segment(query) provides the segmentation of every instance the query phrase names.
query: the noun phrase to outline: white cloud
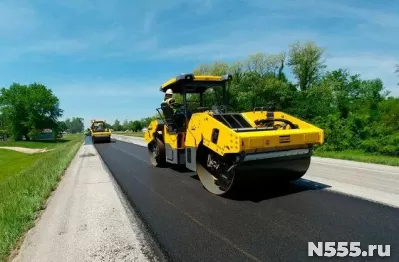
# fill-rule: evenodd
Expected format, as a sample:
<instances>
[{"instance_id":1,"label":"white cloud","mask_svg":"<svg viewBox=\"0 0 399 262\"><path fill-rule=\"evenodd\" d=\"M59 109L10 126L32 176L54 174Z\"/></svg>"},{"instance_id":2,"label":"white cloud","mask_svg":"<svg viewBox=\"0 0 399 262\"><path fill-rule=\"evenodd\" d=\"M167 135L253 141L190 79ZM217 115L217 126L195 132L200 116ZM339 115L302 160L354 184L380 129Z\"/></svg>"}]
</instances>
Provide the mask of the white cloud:
<instances>
[{"instance_id":1,"label":"white cloud","mask_svg":"<svg viewBox=\"0 0 399 262\"><path fill-rule=\"evenodd\" d=\"M127 87L122 87L113 85L107 86L102 85L100 86L90 83L87 85L80 84L74 85L65 85L55 86L54 93L58 96L68 96L69 98L75 96L81 97L96 98L127 98L125 97L134 98L141 98L159 96L160 92L153 87L149 89L142 87L135 86ZM90 89L86 88L90 85Z\"/></svg>"},{"instance_id":2,"label":"white cloud","mask_svg":"<svg viewBox=\"0 0 399 262\"><path fill-rule=\"evenodd\" d=\"M152 27L156 22L156 13L153 11L149 11L151 12L146 12L145 14L143 28L144 33L146 33L146 34L151 32Z\"/></svg>"},{"instance_id":3,"label":"white cloud","mask_svg":"<svg viewBox=\"0 0 399 262\"><path fill-rule=\"evenodd\" d=\"M342 4L344 3L339 4L334 1L321 2L323 3L321 6L322 9L332 11L332 13L339 17L346 18L356 18L364 21L365 22L385 27L395 28L399 27L399 17L397 14L380 11L375 9L371 9L360 7L355 7L348 4ZM329 13L326 14L328 17Z\"/></svg>"},{"instance_id":4,"label":"white cloud","mask_svg":"<svg viewBox=\"0 0 399 262\"><path fill-rule=\"evenodd\" d=\"M66 83L51 83L47 85L52 88L57 96L100 98L115 98L130 99L134 98L136 99L141 98L161 96L159 89L161 82L157 81L142 82L131 79L126 80L124 79L116 79L114 80L110 79L106 80L96 79L85 79L78 82Z\"/></svg>"},{"instance_id":5,"label":"white cloud","mask_svg":"<svg viewBox=\"0 0 399 262\"><path fill-rule=\"evenodd\" d=\"M165 1L153 0L129 2L89 1L72 0L68 1L54 0L55 5L59 8L64 8L81 18L88 18L82 24L78 33L62 31L58 32L60 25L58 20L48 20L49 14L43 16L38 10L32 8L25 0L26 5L17 4L10 1L0 3L0 37L9 34L12 41L26 35L26 39L2 46L0 53L4 64L29 55L38 55L43 59L56 55L75 55L77 61L104 58L109 59L167 61L168 59L204 62L212 60L233 60L245 58L250 54L260 51L275 53L288 50L288 45L297 40L314 40L320 45L327 48L328 64L332 67L348 67L351 71L360 73L367 78L381 77L388 87L393 88L397 78L392 68L398 60L388 55L385 45L378 49L368 49L375 54L366 54L359 51L365 39L375 43L391 45L397 43L396 29L399 25L399 15L363 7L356 7L347 2L327 0L323 1L310 0L296 1L289 0L270 2L262 0L248 0L247 3L258 12L245 14L228 20L228 13L215 24L204 23L185 31L177 31L165 32L158 30L170 22L159 17L175 9L177 14L184 11L181 6L191 5L190 14L204 15L212 13L212 9L221 8L216 4L232 4L233 1L222 2L218 0L177 0ZM319 17L356 20L347 25L355 27L354 33L327 34L322 30L299 30L290 22L304 19L317 21ZM95 82L98 87L98 96L134 96L137 84L130 80L122 80L118 83L110 81L106 83ZM86 85L87 81L82 84L60 84L58 90L65 87L65 94L74 95ZM161 81L153 83L154 92ZM99 28L90 28L90 23L97 24ZM399 55L398 51L392 51L391 55ZM116 91L111 92L109 86ZM104 28L99 22L104 22ZM182 44L176 45L176 40ZM126 87L130 85L132 89Z\"/></svg>"},{"instance_id":6,"label":"white cloud","mask_svg":"<svg viewBox=\"0 0 399 262\"><path fill-rule=\"evenodd\" d=\"M168 59L173 58L195 60L238 59L245 58L250 54L260 51L271 53L278 53L287 50L289 44L290 44L297 40L306 40L318 38L318 34L310 31L287 30L282 32L273 32L268 34L262 30L243 30L227 31L226 29L225 34L220 34L218 38L214 40L195 44L190 44L168 49L162 49L152 56L151 59Z\"/></svg>"},{"instance_id":7,"label":"white cloud","mask_svg":"<svg viewBox=\"0 0 399 262\"><path fill-rule=\"evenodd\" d=\"M248 4L256 8L260 8L288 12L292 12L292 17L301 18L313 18L317 17L328 18L356 19L369 24L379 25L383 27L388 27L395 28L399 27L399 14L392 12L387 12L373 8L368 8L361 6L356 6L350 3L350 1L328 0L303 0L299 1L293 0L288 0L271 2L260 0L248 0ZM360 5L361 1L356 1L356 4Z\"/></svg>"},{"instance_id":8,"label":"white cloud","mask_svg":"<svg viewBox=\"0 0 399 262\"><path fill-rule=\"evenodd\" d=\"M107 1L99 1L94 4L92 1L55 1L45 9L35 8L26 0L14 3L10 1L0 3L0 55L3 61L8 63L24 58L28 55L71 55L79 53L81 60L97 57L109 57L109 54L120 52L129 53L138 53L155 48L157 44L157 37L150 34L156 20L155 12L148 10L148 17L140 16L140 11L132 5L125 10L123 6L116 4L114 5ZM59 18L54 18L59 13L70 12L70 15ZM138 32L140 21L145 34L141 36ZM133 10L133 14L129 14L129 9ZM56 12L53 17L52 12Z\"/></svg>"},{"instance_id":9,"label":"white cloud","mask_svg":"<svg viewBox=\"0 0 399 262\"><path fill-rule=\"evenodd\" d=\"M21 54L26 53L33 53L38 54L36 53L59 54L73 54L77 52L85 51L89 47L87 43L79 41L76 39L64 39L60 38L56 39L44 41L39 41L29 46L25 49L21 50Z\"/></svg>"},{"instance_id":10,"label":"white cloud","mask_svg":"<svg viewBox=\"0 0 399 262\"><path fill-rule=\"evenodd\" d=\"M132 79L115 79L93 78L86 78L72 82L48 81L47 86L51 88L56 96L60 98L60 106L65 109L63 120L68 117L79 116L84 118L87 126L89 125L91 119L104 119L111 124L118 118L122 123L124 119L132 120L141 119L142 117L156 114L156 108L159 107L162 98L162 94L159 90L160 85L166 79L158 80L143 81ZM101 105L100 109L97 105Z\"/></svg>"},{"instance_id":11,"label":"white cloud","mask_svg":"<svg viewBox=\"0 0 399 262\"><path fill-rule=\"evenodd\" d=\"M7 2L0 2L0 32L1 42L5 41L11 37L15 39L28 35L30 31L35 29L40 26L41 22L37 16L37 12L32 8L28 6L21 6L16 3L5 1Z\"/></svg>"},{"instance_id":12,"label":"white cloud","mask_svg":"<svg viewBox=\"0 0 399 262\"><path fill-rule=\"evenodd\" d=\"M399 42L393 29L399 26L399 15L362 7L355 7L348 4L338 2L309 0L301 1L268 2L257 0L248 2L258 8L263 8L276 11L285 11L281 16L278 12L270 12L267 18L259 16L249 17L245 15L237 20L219 24L217 37L210 36L211 40L198 41L173 47L165 47L158 50L149 58L153 60L179 59L195 61L199 63L207 62L211 60L233 60L245 58L250 54L260 51L271 53L275 53L288 50L288 45L297 40L314 40L318 44L326 48L327 63L330 69L341 67L348 68L351 73L359 73L365 79L381 78L388 89L395 95L399 95L397 84L399 79L394 72L394 65L398 63L399 53L385 45ZM299 18L316 19L321 17L325 18L332 17L346 19L348 26L354 26L354 31L349 31L338 34L324 33L323 29L317 30L289 30L290 26L281 27L281 22ZM211 25L189 31L186 35L200 35L212 29ZM264 24L277 24L274 31ZM347 20L356 19L355 24Z\"/></svg>"}]
</instances>

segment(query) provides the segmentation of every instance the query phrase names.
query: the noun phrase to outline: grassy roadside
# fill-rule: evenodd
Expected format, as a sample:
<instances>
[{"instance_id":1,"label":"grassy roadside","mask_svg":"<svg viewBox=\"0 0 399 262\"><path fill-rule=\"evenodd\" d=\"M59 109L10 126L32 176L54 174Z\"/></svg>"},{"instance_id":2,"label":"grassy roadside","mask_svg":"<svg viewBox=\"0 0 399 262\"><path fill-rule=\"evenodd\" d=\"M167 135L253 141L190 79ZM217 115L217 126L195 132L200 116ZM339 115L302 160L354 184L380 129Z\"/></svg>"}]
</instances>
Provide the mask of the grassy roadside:
<instances>
[{"instance_id":1,"label":"grassy roadside","mask_svg":"<svg viewBox=\"0 0 399 262\"><path fill-rule=\"evenodd\" d=\"M315 150L314 155L320 157L338 159L350 160L359 162L379 164L394 166L399 166L399 157L395 157L380 155L367 154L363 152L359 151L348 151L350 150L338 152L325 151L321 151Z\"/></svg>"},{"instance_id":2,"label":"grassy roadside","mask_svg":"<svg viewBox=\"0 0 399 262\"><path fill-rule=\"evenodd\" d=\"M144 133L142 132L131 132L133 133L123 132L118 131L116 132L112 132L113 134L122 135L128 136L139 137L144 137Z\"/></svg>"},{"instance_id":3,"label":"grassy roadside","mask_svg":"<svg viewBox=\"0 0 399 262\"><path fill-rule=\"evenodd\" d=\"M29 141L17 141L19 142L5 141L7 142L0 141L0 147L16 147L35 148L43 148L52 149L56 147L61 144L68 142L75 136L73 135L62 139L60 139L56 141L49 140Z\"/></svg>"},{"instance_id":4,"label":"grassy roadside","mask_svg":"<svg viewBox=\"0 0 399 262\"><path fill-rule=\"evenodd\" d=\"M346 151L336 152L316 150L315 149L314 156L337 159L350 160L360 162L380 164L395 166L399 166L399 157L394 157L379 155L366 154L366 153L358 151ZM134 133L116 132L112 132L115 134L138 137L143 137L145 133L139 132Z\"/></svg>"},{"instance_id":5,"label":"grassy roadside","mask_svg":"<svg viewBox=\"0 0 399 262\"><path fill-rule=\"evenodd\" d=\"M69 135L65 142L57 143L54 147L54 151L27 156L28 158L33 156L37 159L24 160L22 165L26 165L23 170L10 169L10 173L1 176L0 181L0 261L5 260L9 254L10 250L15 247L19 239L34 223L37 213L42 207L48 197L55 188L63 173L75 155L81 144L82 146L84 135ZM3 158L9 160L16 156L15 153L13 157L9 155ZM39 145L35 146L33 141L28 143L32 143L32 147L40 147ZM22 143L14 146L23 146ZM19 157L17 161L21 161Z\"/></svg>"},{"instance_id":6,"label":"grassy roadside","mask_svg":"<svg viewBox=\"0 0 399 262\"><path fill-rule=\"evenodd\" d=\"M2 181L12 176L26 168L39 159L44 155L40 154L28 154L11 150L4 149L0 149L0 185Z\"/></svg>"}]
</instances>

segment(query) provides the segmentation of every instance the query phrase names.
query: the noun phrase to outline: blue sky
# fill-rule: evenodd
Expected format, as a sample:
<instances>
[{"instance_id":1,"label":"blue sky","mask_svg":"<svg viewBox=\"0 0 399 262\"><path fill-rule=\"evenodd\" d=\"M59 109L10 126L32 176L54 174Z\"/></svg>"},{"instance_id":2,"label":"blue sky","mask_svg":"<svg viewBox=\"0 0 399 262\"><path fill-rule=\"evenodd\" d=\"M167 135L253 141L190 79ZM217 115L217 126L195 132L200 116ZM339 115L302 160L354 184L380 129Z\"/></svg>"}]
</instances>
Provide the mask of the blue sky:
<instances>
[{"instance_id":1,"label":"blue sky","mask_svg":"<svg viewBox=\"0 0 399 262\"><path fill-rule=\"evenodd\" d=\"M392 94L399 96L397 84L399 79L394 72L394 65L399 62L398 36L399 22L399 2L367 0L321 0L279 1L251 0L242 1L236 0L148 0L144 1L132 0L62 0L1 0L0 5L0 86L9 86L12 82L29 83L34 81L42 83L53 89L55 94L60 98L65 117L79 116L84 118L87 125L92 118L103 118L110 122L127 119L132 120L154 114L163 96L157 89L163 82L180 73L192 71L197 65L215 60L232 61L246 58L249 54L257 52L277 53L288 50L289 44L297 40L312 40L326 48L328 70L346 66L353 73L359 73L365 78L380 77Z\"/></svg>"}]
</instances>

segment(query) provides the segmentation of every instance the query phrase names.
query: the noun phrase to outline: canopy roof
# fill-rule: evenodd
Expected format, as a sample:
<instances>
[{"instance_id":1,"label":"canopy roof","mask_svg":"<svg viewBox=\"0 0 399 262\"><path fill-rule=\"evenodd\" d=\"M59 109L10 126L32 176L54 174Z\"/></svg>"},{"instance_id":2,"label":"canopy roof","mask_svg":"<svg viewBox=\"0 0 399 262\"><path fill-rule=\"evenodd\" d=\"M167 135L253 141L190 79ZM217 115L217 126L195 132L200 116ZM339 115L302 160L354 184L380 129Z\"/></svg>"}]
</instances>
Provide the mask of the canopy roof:
<instances>
[{"instance_id":1,"label":"canopy roof","mask_svg":"<svg viewBox=\"0 0 399 262\"><path fill-rule=\"evenodd\" d=\"M186 93L201 93L205 91L209 88L218 87L223 87L225 84L225 82L232 79L232 75L228 74L220 76L210 75L195 75L191 73L186 74L181 74L176 77L172 78L160 86L160 91L165 92L170 89L175 93L183 93L184 88L186 89Z\"/></svg>"}]
</instances>

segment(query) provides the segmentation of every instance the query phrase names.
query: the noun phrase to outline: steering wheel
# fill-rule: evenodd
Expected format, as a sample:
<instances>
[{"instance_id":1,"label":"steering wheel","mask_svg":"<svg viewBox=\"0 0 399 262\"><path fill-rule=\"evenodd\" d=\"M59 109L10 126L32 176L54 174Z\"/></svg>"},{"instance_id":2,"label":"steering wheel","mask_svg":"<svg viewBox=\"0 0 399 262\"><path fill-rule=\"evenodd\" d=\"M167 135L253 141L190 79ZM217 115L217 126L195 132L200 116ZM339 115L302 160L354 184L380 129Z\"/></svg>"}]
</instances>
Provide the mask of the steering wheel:
<instances>
[{"instance_id":1,"label":"steering wheel","mask_svg":"<svg viewBox=\"0 0 399 262\"><path fill-rule=\"evenodd\" d=\"M198 107L193 111L198 112L203 112L210 109L208 108L210 107Z\"/></svg>"},{"instance_id":2,"label":"steering wheel","mask_svg":"<svg viewBox=\"0 0 399 262\"><path fill-rule=\"evenodd\" d=\"M282 127L290 126L291 129L297 129L299 128L298 125L297 125L286 119L278 118L271 120L266 119L256 120L253 122L257 125L265 125L269 123L278 122L283 122L285 125L286 126L278 125Z\"/></svg>"},{"instance_id":3,"label":"steering wheel","mask_svg":"<svg viewBox=\"0 0 399 262\"><path fill-rule=\"evenodd\" d=\"M180 103L174 102L176 103L170 104L174 107L182 107L182 104Z\"/></svg>"},{"instance_id":4,"label":"steering wheel","mask_svg":"<svg viewBox=\"0 0 399 262\"><path fill-rule=\"evenodd\" d=\"M220 105L218 108L224 112L226 112L230 110L233 111L233 107L229 105Z\"/></svg>"}]
</instances>

